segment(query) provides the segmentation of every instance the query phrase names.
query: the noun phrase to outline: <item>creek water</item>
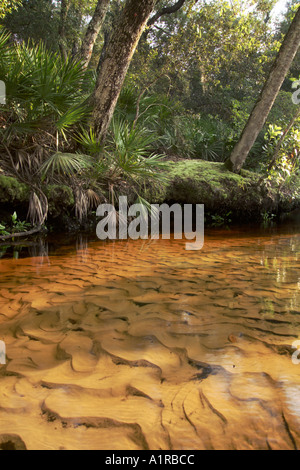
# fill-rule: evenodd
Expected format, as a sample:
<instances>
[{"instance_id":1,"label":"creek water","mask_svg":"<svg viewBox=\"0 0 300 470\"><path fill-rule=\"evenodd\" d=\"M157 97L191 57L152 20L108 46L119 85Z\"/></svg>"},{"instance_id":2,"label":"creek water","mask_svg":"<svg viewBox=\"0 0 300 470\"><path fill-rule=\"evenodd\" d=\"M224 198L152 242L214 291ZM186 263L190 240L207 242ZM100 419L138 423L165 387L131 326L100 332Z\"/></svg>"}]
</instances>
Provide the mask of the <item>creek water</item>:
<instances>
[{"instance_id":1,"label":"creek water","mask_svg":"<svg viewBox=\"0 0 300 470\"><path fill-rule=\"evenodd\" d=\"M299 224L286 225L272 229L207 230L202 251L185 251L185 240L130 241L107 243L94 240L69 243L49 239L50 250L37 250L15 259L9 253L0 260L0 340L6 344L6 364L0 365L0 448L55 449L155 450L236 449L298 449L300 445L300 364L291 358L299 356L293 342L300 339L300 235Z\"/></svg>"}]
</instances>

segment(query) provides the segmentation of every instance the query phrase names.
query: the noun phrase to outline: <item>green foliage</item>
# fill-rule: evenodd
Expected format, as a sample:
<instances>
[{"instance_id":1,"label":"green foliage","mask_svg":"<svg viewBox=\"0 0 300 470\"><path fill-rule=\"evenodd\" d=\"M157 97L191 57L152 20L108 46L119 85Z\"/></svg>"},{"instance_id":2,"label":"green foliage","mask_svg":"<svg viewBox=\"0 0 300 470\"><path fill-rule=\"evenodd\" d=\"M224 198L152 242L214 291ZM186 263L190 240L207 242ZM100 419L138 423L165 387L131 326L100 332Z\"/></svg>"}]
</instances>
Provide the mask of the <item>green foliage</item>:
<instances>
[{"instance_id":1,"label":"green foliage","mask_svg":"<svg viewBox=\"0 0 300 470\"><path fill-rule=\"evenodd\" d=\"M268 126L271 124L275 125L277 124L284 125L292 119L295 110L293 105L291 105L291 99L292 101L291 94L292 90L291 86L291 82L290 82L288 91L281 90L278 95L268 117L267 122L265 127L266 133L268 130Z\"/></svg>"},{"instance_id":2,"label":"green foliage","mask_svg":"<svg viewBox=\"0 0 300 470\"><path fill-rule=\"evenodd\" d=\"M7 85L7 101L3 114L4 124L0 129L1 140L0 145L1 165L6 173L28 184L31 189L29 212L32 221L38 224L45 219L48 209L48 202L45 187L50 184L69 185L74 193L76 214L81 221L89 210L99 203L103 188L107 182L129 180L135 188L152 180L161 181L163 165L162 157L153 150L154 143L159 138L152 128L158 117L159 104L146 97L140 101L140 114L132 113L130 122L117 118L113 121L110 134L104 149L99 143L94 131L88 124L90 109L87 103L88 94L94 83L94 75L85 71L80 63L70 61L64 62L58 54L47 51L43 45L8 45L8 36L3 33L0 37L0 46L2 54L0 58L0 73ZM137 107L137 97L133 105ZM120 115L124 112L120 106Z\"/></svg>"},{"instance_id":3,"label":"green foliage","mask_svg":"<svg viewBox=\"0 0 300 470\"><path fill-rule=\"evenodd\" d=\"M42 40L48 49L54 52L59 52L59 47L61 19L60 13L61 11L61 1L43 0L20 0L20 8L7 15L3 21L4 27L14 35L19 40L27 43L30 39L37 43ZM64 28L65 32L65 43L67 51L72 54L73 49L78 48L81 40L85 31L88 18L92 14L97 0L68 0L67 4L68 12L65 22Z\"/></svg>"},{"instance_id":4,"label":"green foliage","mask_svg":"<svg viewBox=\"0 0 300 470\"><path fill-rule=\"evenodd\" d=\"M58 27L59 23L59 16L54 3L50 0L22 0L18 9L13 11L5 17L2 23L5 28L18 39L27 43L31 40L38 42L42 40L49 50L57 50Z\"/></svg>"},{"instance_id":5,"label":"green foliage","mask_svg":"<svg viewBox=\"0 0 300 470\"><path fill-rule=\"evenodd\" d=\"M282 144L276 161L272 167L268 172L268 179L273 181L280 185L288 183L292 176L299 170L300 158L300 133L299 122L290 132L286 137ZM284 128L282 126L270 124L268 130L265 136L265 144L263 150L267 160L271 161L278 142L284 132Z\"/></svg>"},{"instance_id":6,"label":"green foliage","mask_svg":"<svg viewBox=\"0 0 300 470\"><path fill-rule=\"evenodd\" d=\"M267 228L273 225L274 224L274 220L276 217L276 215L265 210L261 213L262 223L263 227L266 228Z\"/></svg>"},{"instance_id":7,"label":"green foliage","mask_svg":"<svg viewBox=\"0 0 300 470\"><path fill-rule=\"evenodd\" d=\"M230 143L234 135L234 131L228 124L217 117L194 115L186 115L178 116L169 121L165 122L164 134L161 136L160 141L167 153L174 154L187 158L196 158L208 161L224 161L227 157Z\"/></svg>"},{"instance_id":8,"label":"green foliage","mask_svg":"<svg viewBox=\"0 0 300 470\"><path fill-rule=\"evenodd\" d=\"M194 137L193 142L194 140L193 156L209 161L223 161L226 159L227 155L226 147L232 136L232 129L221 120L209 118L199 118L193 123Z\"/></svg>"},{"instance_id":9,"label":"green foliage","mask_svg":"<svg viewBox=\"0 0 300 470\"><path fill-rule=\"evenodd\" d=\"M27 229L31 227L31 224L25 221L22 221L18 220L18 217L16 212L15 211L11 217L12 227L12 232L14 233L23 232L27 230Z\"/></svg>"},{"instance_id":10,"label":"green foliage","mask_svg":"<svg viewBox=\"0 0 300 470\"><path fill-rule=\"evenodd\" d=\"M18 8L21 4L21 0L0 0L0 19L5 17L5 16L13 11L13 10Z\"/></svg>"},{"instance_id":11,"label":"green foliage","mask_svg":"<svg viewBox=\"0 0 300 470\"><path fill-rule=\"evenodd\" d=\"M7 232L5 225L4 225L0 223L0 237L1 235L4 236L9 235L9 232Z\"/></svg>"},{"instance_id":12,"label":"green foliage","mask_svg":"<svg viewBox=\"0 0 300 470\"><path fill-rule=\"evenodd\" d=\"M153 135L153 146L159 151L171 156L176 155L186 158L198 158L209 161L224 161L227 156L230 149L230 144L235 135L234 129L229 124L217 117L188 113L183 108L179 103L165 96L162 96L153 91L144 93L138 103L139 92L137 88L127 85L122 91L117 107L116 114L119 118L127 121L131 123L135 122L139 125L139 129L145 129Z\"/></svg>"},{"instance_id":13,"label":"green foliage","mask_svg":"<svg viewBox=\"0 0 300 470\"><path fill-rule=\"evenodd\" d=\"M239 101L233 98L232 102L231 115L232 113L231 120L233 126L237 133L241 133L246 124L249 117L252 109L255 103L251 101L247 100Z\"/></svg>"},{"instance_id":14,"label":"green foliage","mask_svg":"<svg viewBox=\"0 0 300 470\"><path fill-rule=\"evenodd\" d=\"M57 152L49 157L40 167L40 171L44 179L49 174L53 176L55 174L60 175L71 176L91 166L92 166L92 160L89 156L81 154L73 154Z\"/></svg>"},{"instance_id":15,"label":"green foliage","mask_svg":"<svg viewBox=\"0 0 300 470\"><path fill-rule=\"evenodd\" d=\"M92 127L86 128L82 127L82 128L75 137L75 139L80 145L88 155L94 156L99 155L102 151L103 147L101 143L100 143L94 130Z\"/></svg>"},{"instance_id":16,"label":"green foliage","mask_svg":"<svg viewBox=\"0 0 300 470\"><path fill-rule=\"evenodd\" d=\"M76 153L76 145L74 141L76 126L83 125L89 117L90 109L87 100L90 88L94 82L94 75L84 70L81 63L68 60L64 62L59 54L48 52L43 44L34 45L16 44L12 45L8 42L9 36L2 32L0 36L0 75L6 83L7 91L7 103L2 108L0 131L0 149L1 167L7 174L16 178L30 187L30 214L35 223L44 222L48 208L48 202L43 190L44 183L62 183L67 180L76 192L81 183L76 178L84 179L83 170L87 168L90 157Z\"/></svg>"},{"instance_id":17,"label":"green foliage","mask_svg":"<svg viewBox=\"0 0 300 470\"><path fill-rule=\"evenodd\" d=\"M9 204L14 204L15 202L22 203L28 201L29 195L29 190L28 186L24 184L19 182L15 178L7 177L9 176L0 175L0 199L2 204L6 203Z\"/></svg>"},{"instance_id":18,"label":"green foliage","mask_svg":"<svg viewBox=\"0 0 300 470\"><path fill-rule=\"evenodd\" d=\"M229 226L232 221L230 217L232 216L232 212L230 211L223 215L224 216L217 214L212 214L211 217L211 221L210 225L213 227L223 227L225 226L228 230L229 228Z\"/></svg>"},{"instance_id":19,"label":"green foliage","mask_svg":"<svg viewBox=\"0 0 300 470\"><path fill-rule=\"evenodd\" d=\"M85 73L81 64L70 61L64 62L59 55L48 52L42 44L31 46L20 44L12 47L8 42L8 36L3 33L0 36L0 76L6 84L7 96L7 104L3 111L7 122L0 130L2 137L7 141L11 140L18 136L27 135L41 130L48 133L57 131L65 138L69 128L86 117L89 110L88 106L83 104L85 99L88 95L88 90L91 84L91 77Z\"/></svg>"},{"instance_id":20,"label":"green foliage","mask_svg":"<svg viewBox=\"0 0 300 470\"><path fill-rule=\"evenodd\" d=\"M111 163L111 178L121 175L133 180L138 183L153 180L160 180L164 177L159 170L165 169L165 165L162 161L163 156L152 152L152 148L158 137L146 128L138 127L135 128L123 120L113 119L111 133L105 148L105 156Z\"/></svg>"},{"instance_id":21,"label":"green foliage","mask_svg":"<svg viewBox=\"0 0 300 470\"><path fill-rule=\"evenodd\" d=\"M6 16L3 23L17 41L13 42L6 33L0 32L0 78L6 82L7 104L1 107L0 128L0 149L1 169L15 180L0 175L0 198L10 203L14 196L29 201L33 220L42 220L50 202L51 210L55 211L51 196L65 193L57 188L66 188L68 204L73 205L80 221L101 199L107 199L117 190L130 192L142 199L150 187L158 193L165 184L166 172L164 155L210 162L224 162L229 156L247 120L296 5L294 0L288 8L285 20L274 28L269 21L273 0L245 1L188 2L174 15L164 15L156 25L145 32L132 62L126 82L119 99L107 140L103 146L90 124L89 98L95 86L96 71L85 71L80 63L70 58L65 62L59 54L60 3L49 0L24 0L20 8ZM267 125L252 150L246 167L264 172L292 112L290 83L285 82L269 117ZM222 172L221 167L214 174L212 166L201 166L204 179L195 178L204 192L206 177L210 182L211 195L204 195L212 206L214 197L222 207L220 211L214 209L212 223L218 226L232 216L226 208L228 199L237 197L230 187L237 188L237 194L250 193L257 203L259 196L251 192L255 183L247 177L236 179ZM96 0L69 0L65 31L66 48L69 55L79 47L90 16L95 8ZM277 162L268 175L270 187L275 183L280 186L297 174L299 159L299 128L295 127L283 145ZM104 28L106 34L110 31L123 2L112 0ZM183 178L187 186L183 192L189 197L189 179L195 175L185 175L186 168L179 163L177 178ZM104 35L100 33L92 65L97 65ZM5 12L17 2L0 0L0 17ZM158 2L158 7L171 4L165 0ZM297 71L297 57L292 69Z\"/></svg>"},{"instance_id":22,"label":"green foliage","mask_svg":"<svg viewBox=\"0 0 300 470\"><path fill-rule=\"evenodd\" d=\"M141 89L148 83L160 77L155 86L155 90L180 100L183 105L194 113L219 115L226 119L230 118L230 104L233 98L239 101L248 100L255 100L280 43L275 37L269 19L274 1L236 1L231 3L226 0L219 0L215 2L186 2L185 6L175 15L162 16L159 28L152 28L147 35L147 41L142 42L134 59L130 71L133 80Z\"/></svg>"},{"instance_id":23,"label":"green foliage","mask_svg":"<svg viewBox=\"0 0 300 470\"><path fill-rule=\"evenodd\" d=\"M31 224L25 221L21 221L19 220L16 212L14 212L11 216L11 221L9 226L6 225L8 224L0 223L0 235L4 236L8 235L22 232L26 232L31 226Z\"/></svg>"}]
</instances>

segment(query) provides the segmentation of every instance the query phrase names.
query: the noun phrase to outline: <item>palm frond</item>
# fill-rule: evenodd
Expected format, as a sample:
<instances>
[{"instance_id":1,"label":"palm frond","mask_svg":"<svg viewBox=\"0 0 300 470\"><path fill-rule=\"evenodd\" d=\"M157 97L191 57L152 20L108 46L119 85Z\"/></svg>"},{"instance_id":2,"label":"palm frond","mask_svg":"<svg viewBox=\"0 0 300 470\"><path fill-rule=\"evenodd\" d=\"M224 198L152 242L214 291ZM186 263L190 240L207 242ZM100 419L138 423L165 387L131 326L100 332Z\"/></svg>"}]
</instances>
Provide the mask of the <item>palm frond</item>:
<instances>
[{"instance_id":1,"label":"palm frond","mask_svg":"<svg viewBox=\"0 0 300 470\"><path fill-rule=\"evenodd\" d=\"M37 193L33 191L34 192L31 192L29 200L28 217L33 225L37 225L39 226L43 225L47 216L48 210L48 202L46 196L41 193L38 197Z\"/></svg>"},{"instance_id":2,"label":"palm frond","mask_svg":"<svg viewBox=\"0 0 300 470\"><path fill-rule=\"evenodd\" d=\"M96 207L100 204L100 198L98 194L94 190L90 189L86 190L79 186L75 188L74 192L75 202L75 213L80 222L81 221L88 216L88 211Z\"/></svg>"},{"instance_id":3,"label":"palm frond","mask_svg":"<svg viewBox=\"0 0 300 470\"><path fill-rule=\"evenodd\" d=\"M41 165L40 170L43 177L50 175L59 174L65 176L71 176L91 166L92 165L92 161L90 157L86 155L80 154L65 153L57 152L51 156Z\"/></svg>"},{"instance_id":4,"label":"palm frond","mask_svg":"<svg viewBox=\"0 0 300 470\"><path fill-rule=\"evenodd\" d=\"M136 202L138 204L140 204L143 209L143 216L144 218L148 218L148 216L150 216L155 220L159 220L160 214L159 209L150 204L147 200L142 197L143 196L138 195Z\"/></svg>"},{"instance_id":5,"label":"palm frond","mask_svg":"<svg viewBox=\"0 0 300 470\"><path fill-rule=\"evenodd\" d=\"M76 106L69 109L56 121L55 125L58 131L64 133L78 122L82 122L87 117L88 113L89 110L87 106L82 105L80 106Z\"/></svg>"},{"instance_id":6,"label":"palm frond","mask_svg":"<svg viewBox=\"0 0 300 470\"><path fill-rule=\"evenodd\" d=\"M158 155L153 153L152 148L157 139L157 135L145 128L137 127L134 128L124 120L114 119L112 123L110 139L105 149L106 158L111 161L114 168L114 173L122 174L130 179L135 179L135 182L151 180L160 180L164 177L162 171L165 167L165 163L162 160L165 155Z\"/></svg>"},{"instance_id":7,"label":"palm frond","mask_svg":"<svg viewBox=\"0 0 300 470\"><path fill-rule=\"evenodd\" d=\"M80 133L79 131L75 137L75 140L86 150L88 154L92 155L96 155L101 153L103 149L103 145L100 143L98 138L93 128L91 126L88 130L84 128L83 127Z\"/></svg>"}]
</instances>

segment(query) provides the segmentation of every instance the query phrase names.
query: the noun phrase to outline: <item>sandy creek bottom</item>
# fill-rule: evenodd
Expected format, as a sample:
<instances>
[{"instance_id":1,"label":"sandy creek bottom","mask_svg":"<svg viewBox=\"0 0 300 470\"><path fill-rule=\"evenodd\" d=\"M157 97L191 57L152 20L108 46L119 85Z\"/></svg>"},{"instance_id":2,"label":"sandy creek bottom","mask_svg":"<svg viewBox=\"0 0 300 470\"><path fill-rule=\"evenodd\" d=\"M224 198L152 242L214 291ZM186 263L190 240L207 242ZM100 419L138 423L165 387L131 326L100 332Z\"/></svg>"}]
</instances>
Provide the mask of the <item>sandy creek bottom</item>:
<instances>
[{"instance_id":1,"label":"sandy creek bottom","mask_svg":"<svg viewBox=\"0 0 300 470\"><path fill-rule=\"evenodd\" d=\"M300 365L292 363L293 342L300 338L300 231L260 231L251 233L217 231L206 234L204 249L188 253L182 240L131 241L105 244L96 240L79 246L61 246L52 255L0 260L0 339L6 343L6 365L0 365L0 448L55 449L155 450L236 449L300 449Z\"/></svg>"}]
</instances>

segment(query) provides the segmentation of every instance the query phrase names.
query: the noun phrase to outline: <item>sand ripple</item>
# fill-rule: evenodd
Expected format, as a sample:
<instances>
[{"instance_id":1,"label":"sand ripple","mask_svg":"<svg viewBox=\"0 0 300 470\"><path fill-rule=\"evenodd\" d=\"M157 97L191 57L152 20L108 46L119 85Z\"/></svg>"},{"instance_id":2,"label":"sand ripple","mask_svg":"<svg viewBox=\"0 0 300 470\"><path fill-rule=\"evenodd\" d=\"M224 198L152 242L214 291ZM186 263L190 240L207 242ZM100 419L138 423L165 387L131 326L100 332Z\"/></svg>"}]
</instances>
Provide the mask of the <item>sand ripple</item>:
<instances>
[{"instance_id":1,"label":"sand ripple","mask_svg":"<svg viewBox=\"0 0 300 470\"><path fill-rule=\"evenodd\" d=\"M182 241L137 242L109 244L93 243L77 252L71 248L48 258L45 264L38 258L0 261L1 274L0 295L0 339L6 343L7 364L0 366L0 448L55 449L153 449L296 449L300 447L300 367L292 363L292 342L300 337L300 317L299 236L226 237L207 237L204 249L199 252L186 252Z\"/></svg>"}]
</instances>

